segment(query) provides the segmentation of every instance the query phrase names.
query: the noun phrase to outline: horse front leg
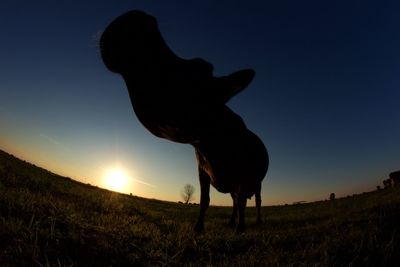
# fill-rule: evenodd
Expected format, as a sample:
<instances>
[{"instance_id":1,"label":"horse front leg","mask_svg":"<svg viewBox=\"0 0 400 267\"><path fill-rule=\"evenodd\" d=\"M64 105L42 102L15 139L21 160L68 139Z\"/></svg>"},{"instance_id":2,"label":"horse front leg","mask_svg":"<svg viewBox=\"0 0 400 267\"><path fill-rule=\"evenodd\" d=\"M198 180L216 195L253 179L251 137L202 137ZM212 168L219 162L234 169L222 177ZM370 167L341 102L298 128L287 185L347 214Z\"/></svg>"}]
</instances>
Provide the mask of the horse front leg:
<instances>
[{"instance_id":1,"label":"horse front leg","mask_svg":"<svg viewBox=\"0 0 400 267\"><path fill-rule=\"evenodd\" d=\"M236 194L232 193L231 192L231 196L233 201L233 208L231 217L228 225L230 226L228 227L234 227L236 223L237 211L237 198Z\"/></svg>"},{"instance_id":2,"label":"horse front leg","mask_svg":"<svg viewBox=\"0 0 400 267\"><path fill-rule=\"evenodd\" d=\"M199 167L199 177L201 190L200 205L200 213L196 224L194 228L194 231L198 232L198 233L203 231L204 229L204 220L206 211L209 205L210 197L209 199L210 183L210 178L208 174L203 170Z\"/></svg>"},{"instance_id":3,"label":"horse front leg","mask_svg":"<svg viewBox=\"0 0 400 267\"><path fill-rule=\"evenodd\" d=\"M239 217L239 221L236 229L236 233L243 233L245 229L245 210L247 202L247 198L242 194L239 193L237 197L237 202Z\"/></svg>"}]
</instances>

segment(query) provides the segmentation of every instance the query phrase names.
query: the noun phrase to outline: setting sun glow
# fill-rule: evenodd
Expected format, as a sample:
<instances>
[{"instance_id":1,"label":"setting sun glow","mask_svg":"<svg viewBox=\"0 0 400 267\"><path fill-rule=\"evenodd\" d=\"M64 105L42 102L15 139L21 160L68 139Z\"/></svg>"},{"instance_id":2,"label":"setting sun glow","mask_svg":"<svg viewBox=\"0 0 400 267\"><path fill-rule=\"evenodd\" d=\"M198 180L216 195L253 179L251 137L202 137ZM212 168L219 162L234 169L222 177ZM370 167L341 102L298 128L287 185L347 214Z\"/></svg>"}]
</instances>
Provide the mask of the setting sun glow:
<instances>
[{"instance_id":1,"label":"setting sun glow","mask_svg":"<svg viewBox=\"0 0 400 267\"><path fill-rule=\"evenodd\" d=\"M128 186L129 178L127 173L123 168L119 167L113 167L109 169L108 168L105 172L104 181L104 186L108 189L115 191L122 192L126 191Z\"/></svg>"}]
</instances>

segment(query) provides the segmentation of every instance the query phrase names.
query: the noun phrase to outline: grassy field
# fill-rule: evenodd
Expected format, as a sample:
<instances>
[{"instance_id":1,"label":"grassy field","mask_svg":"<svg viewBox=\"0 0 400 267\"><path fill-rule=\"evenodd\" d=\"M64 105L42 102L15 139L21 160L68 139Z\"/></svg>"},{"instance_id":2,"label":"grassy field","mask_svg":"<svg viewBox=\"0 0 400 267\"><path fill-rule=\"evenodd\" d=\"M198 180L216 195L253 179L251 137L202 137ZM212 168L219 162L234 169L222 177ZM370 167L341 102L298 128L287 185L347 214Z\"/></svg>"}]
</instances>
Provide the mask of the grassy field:
<instances>
[{"instance_id":1,"label":"grassy field","mask_svg":"<svg viewBox=\"0 0 400 267\"><path fill-rule=\"evenodd\" d=\"M400 261L400 188L392 188L332 201L287 206L263 207L263 226L255 226L255 208L247 208L247 231L243 234L238 235L226 226L232 209L224 207L210 207L207 214L205 233L198 235L191 230L198 213L198 206L164 202L115 193L87 185L59 176L20 160L0 151L0 266L351 266L396 266Z\"/></svg>"}]
</instances>

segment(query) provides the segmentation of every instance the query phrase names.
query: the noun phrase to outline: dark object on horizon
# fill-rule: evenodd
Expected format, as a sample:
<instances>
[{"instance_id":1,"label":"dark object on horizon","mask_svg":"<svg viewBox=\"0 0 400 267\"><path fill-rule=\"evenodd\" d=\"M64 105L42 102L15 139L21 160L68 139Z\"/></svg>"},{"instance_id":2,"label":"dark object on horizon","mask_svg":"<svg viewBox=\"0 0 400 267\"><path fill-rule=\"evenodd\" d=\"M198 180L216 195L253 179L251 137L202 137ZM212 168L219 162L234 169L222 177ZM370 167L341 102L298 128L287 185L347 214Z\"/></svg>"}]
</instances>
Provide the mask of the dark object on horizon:
<instances>
[{"instance_id":1,"label":"dark object on horizon","mask_svg":"<svg viewBox=\"0 0 400 267\"><path fill-rule=\"evenodd\" d=\"M383 180L383 184L385 189L388 188L392 187L392 181L389 177L389 179Z\"/></svg>"},{"instance_id":2,"label":"dark object on horizon","mask_svg":"<svg viewBox=\"0 0 400 267\"><path fill-rule=\"evenodd\" d=\"M293 202L292 205L299 205L307 203L307 201L295 201L297 202Z\"/></svg>"},{"instance_id":3,"label":"dark object on horizon","mask_svg":"<svg viewBox=\"0 0 400 267\"><path fill-rule=\"evenodd\" d=\"M400 171L396 171L389 174L390 179L392 182L393 186L396 186L400 184Z\"/></svg>"},{"instance_id":4,"label":"dark object on horizon","mask_svg":"<svg viewBox=\"0 0 400 267\"><path fill-rule=\"evenodd\" d=\"M335 193L331 193L329 199L331 200L335 200L336 196L335 197Z\"/></svg>"},{"instance_id":5,"label":"dark object on horizon","mask_svg":"<svg viewBox=\"0 0 400 267\"><path fill-rule=\"evenodd\" d=\"M156 18L143 12L135 10L126 13L118 17L106 28L101 37L100 46L102 59L109 70L121 74L127 86L133 108L140 122L154 135L171 141L190 144L195 148L198 165L201 189L200 214L195 230L199 232L203 230L205 212L209 205L209 192L210 182L219 192L230 193L233 199L233 211L230 223L234 225L237 211L239 212L239 222L236 229L240 232L244 230L244 213L247 199L256 194L257 222L261 221L260 209L261 205L261 183L266 174L269 164L267 151L261 140L247 128L241 117L226 106L226 102L249 85L256 73L250 69L242 70L223 77L213 77L213 65L200 58L189 60L180 58L174 54L164 41L158 29Z\"/></svg>"},{"instance_id":6,"label":"dark object on horizon","mask_svg":"<svg viewBox=\"0 0 400 267\"><path fill-rule=\"evenodd\" d=\"M388 188L392 187L397 186L400 184L400 171L394 171L396 172L392 172L389 174L389 178L384 180L383 181L384 188Z\"/></svg>"},{"instance_id":7,"label":"dark object on horizon","mask_svg":"<svg viewBox=\"0 0 400 267\"><path fill-rule=\"evenodd\" d=\"M378 191L381 190L381 186L378 185L377 188Z\"/></svg>"}]
</instances>

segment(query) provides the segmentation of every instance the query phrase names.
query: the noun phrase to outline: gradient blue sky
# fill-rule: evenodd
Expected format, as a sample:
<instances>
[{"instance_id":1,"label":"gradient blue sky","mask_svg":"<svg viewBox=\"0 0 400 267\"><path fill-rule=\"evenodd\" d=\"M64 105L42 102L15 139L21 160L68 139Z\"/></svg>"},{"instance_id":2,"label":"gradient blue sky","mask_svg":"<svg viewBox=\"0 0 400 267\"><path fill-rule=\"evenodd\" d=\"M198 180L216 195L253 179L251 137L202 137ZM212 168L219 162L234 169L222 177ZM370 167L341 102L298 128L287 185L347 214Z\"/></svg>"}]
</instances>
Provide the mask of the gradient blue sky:
<instances>
[{"instance_id":1,"label":"gradient blue sky","mask_svg":"<svg viewBox=\"0 0 400 267\"><path fill-rule=\"evenodd\" d=\"M129 171L131 182L125 192L145 197L176 201L180 200L180 190L188 182L196 187L195 201L199 201L199 189L194 151L189 145L177 144L154 137L141 126L133 113L124 82L118 75L108 72L101 61L98 49L98 39L103 29L117 16L131 9L140 9L157 17L161 31L169 45L179 56L186 58L201 57L213 63L216 75L225 75L242 68L254 68L258 74L247 90L230 101L229 106L244 118L249 128L261 137L270 152L270 169L263 183L263 204L268 205L325 199L333 192L340 196L374 189L391 171L400 169L400 30L400 5L398 1L179 1L116 1L41 0L37 1L1 0L0 8L0 148L57 173L89 183L101 186L105 170L116 164ZM230 205L230 197L212 190L211 204Z\"/></svg>"}]
</instances>

